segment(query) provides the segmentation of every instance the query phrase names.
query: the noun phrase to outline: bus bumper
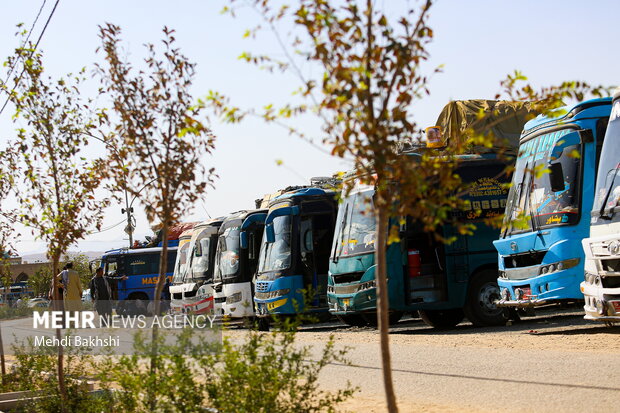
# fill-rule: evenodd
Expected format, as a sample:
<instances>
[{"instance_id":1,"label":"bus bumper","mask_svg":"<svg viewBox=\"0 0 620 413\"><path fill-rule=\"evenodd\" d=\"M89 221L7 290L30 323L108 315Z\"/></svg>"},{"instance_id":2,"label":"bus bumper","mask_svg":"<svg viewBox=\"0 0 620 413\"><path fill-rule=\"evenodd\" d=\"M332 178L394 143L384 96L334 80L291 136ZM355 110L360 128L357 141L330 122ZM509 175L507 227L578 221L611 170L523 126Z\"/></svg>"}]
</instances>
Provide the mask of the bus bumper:
<instances>
[{"instance_id":1,"label":"bus bumper","mask_svg":"<svg viewBox=\"0 0 620 413\"><path fill-rule=\"evenodd\" d=\"M582 282L580 287L584 295L585 304L584 302L585 319L589 320L605 322L620 322L620 288L605 288L586 282Z\"/></svg>"},{"instance_id":2,"label":"bus bumper","mask_svg":"<svg viewBox=\"0 0 620 413\"><path fill-rule=\"evenodd\" d=\"M337 286L335 287L329 286L327 295L329 310L333 315L344 315L362 312L375 311L377 306L376 291L375 287L370 288L359 292L346 294L346 293L339 294L334 292L346 286ZM358 285L347 286L348 287L352 287L359 288Z\"/></svg>"},{"instance_id":3,"label":"bus bumper","mask_svg":"<svg viewBox=\"0 0 620 413\"><path fill-rule=\"evenodd\" d=\"M302 285L302 276L286 276L271 281L267 280L260 280L256 282L255 289L254 300L255 312L257 317L267 317L273 314L287 315L292 314L298 314L304 311L304 299L301 293Z\"/></svg>"}]
</instances>

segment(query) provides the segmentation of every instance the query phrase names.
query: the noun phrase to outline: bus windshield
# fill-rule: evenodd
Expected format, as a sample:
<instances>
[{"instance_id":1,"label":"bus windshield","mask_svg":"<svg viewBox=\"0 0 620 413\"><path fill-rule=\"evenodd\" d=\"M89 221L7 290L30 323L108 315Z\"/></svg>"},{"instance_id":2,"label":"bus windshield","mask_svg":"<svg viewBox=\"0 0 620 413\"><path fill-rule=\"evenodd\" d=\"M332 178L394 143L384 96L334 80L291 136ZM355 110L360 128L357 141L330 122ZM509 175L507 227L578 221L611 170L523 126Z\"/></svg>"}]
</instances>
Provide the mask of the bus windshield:
<instances>
[{"instance_id":1,"label":"bus windshield","mask_svg":"<svg viewBox=\"0 0 620 413\"><path fill-rule=\"evenodd\" d=\"M191 254L190 260L191 258L190 264L191 270L188 275L191 277L191 281L194 282L201 280L205 280L207 278L210 264L210 259L211 237L212 231L205 229L195 239L193 247L193 251L188 252Z\"/></svg>"},{"instance_id":2,"label":"bus windshield","mask_svg":"<svg viewBox=\"0 0 620 413\"><path fill-rule=\"evenodd\" d=\"M558 159L551 160L551 152L556 146L561 145L563 137L570 133L573 129L562 129L536 137L522 144L519 153L507 202L502 232L503 236L520 232L524 232L557 226L577 224L579 217L581 169L582 161L581 146L577 144L563 147ZM550 161L560 163L562 168L564 188L558 191L553 191L550 184L549 167Z\"/></svg>"},{"instance_id":3,"label":"bus windshield","mask_svg":"<svg viewBox=\"0 0 620 413\"><path fill-rule=\"evenodd\" d=\"M607 210L614 208L620 205L620 100L617 100L614 105L603 146L596 183L597 185L595 196L593 211L593 216L594 220Z\"/></svg>"},{"instance_id":4,"label":"bus windshield","mask_svg":"<svg viewBox=\"0 0 620 413\"><path fill-rule=\"evenodd\" d=\"M174 270L173 283L175 284L179 284L183 283L188 267L188 255L190 244L189 242L186 242L178 249L177 254L176 262Z\"/></svg>"},{"instance_id":5,"label":"bus windshield","mask_svg":"<svg viewBox=\"0 0 620 413\"><path fill-rule=\"evenodd\" d=\"M346 197L339 208L332 248L333 254L332 258L358 254L369 253L374 251L376 224L373 212L373 201L374 189L356 192Z\"/></svg>"},{"instance_id":6,"label":"bus windshield","mask_svg":"<svg viewBox=\"0 0 620 413\"><path fill-rule=\"evenodd\" d=\"M240 235L240 226L234 227L227 227L219 237L216 250L215 265L216 270L214 276L214 281L222 281L222 279L231 278L238 274L239 267L239 251L240 245L239 241Z\"/></svg>"},{"instance_id":7,"label":"bus windshield","mask_svg":"<svg viewBox=\"0 0 620 413\"><path fill-rule=\"evenodd\" d=\"M261 246L258 272L261 273L286 269L290 267L291 263L291 233L292 225L291 216L287 215L276 217L273 221L273 228L275 236L275 242L271 243L266 242L267 240L266 236L263 237L263 242Z\"/></svg>"}]
</instances>

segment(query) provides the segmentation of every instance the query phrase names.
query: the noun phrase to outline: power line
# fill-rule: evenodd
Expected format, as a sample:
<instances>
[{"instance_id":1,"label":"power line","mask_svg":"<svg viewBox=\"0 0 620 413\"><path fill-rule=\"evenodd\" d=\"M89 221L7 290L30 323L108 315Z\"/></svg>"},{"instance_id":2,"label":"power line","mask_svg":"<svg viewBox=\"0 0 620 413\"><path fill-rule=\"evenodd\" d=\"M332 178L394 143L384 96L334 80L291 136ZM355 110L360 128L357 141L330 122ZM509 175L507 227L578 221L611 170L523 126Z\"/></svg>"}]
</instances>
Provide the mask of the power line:
<instances>
[{"instance_id":1,"label":"power line","mask_svg":"<svg viewBox=\"0 0 620 413\"><path fill-rule=\"evenodd\" d=\"M92 231L87 233L86 235L91 235L104 232L117 227L127 221L127 219L123 219L123 220L115 224L97 231Z\"/></svg>"},{"instance_id":2,"label":"power line","mask_svg":"<svg viewBox=\"0 0 620 413\"><path fill-rule=\"evenodd\" d=\"M26 38L22 44L21 47L23 47L27 44L37 22L46 3L46 0L43 0L43 2L38 12L32 25L30 30L29 30ZM3 83L5 84L9 81L10 77L14 70L17 66L19 59L20 58L16 59L5 79Z\"/></svg>"},{"instance_id":3,"label":"power line","mask_svg":"<svg viewBox=\"0 0 620 413\"><path fill-rule=\"evenodd\" d=\"M56 0L56 2L41 32L29 57L31 57L34 52L37 48L53 16L58 4L60 0ZM9 95L0 109L0 116L9 102L11 93L13 92L18 85L22 77L25 70L25 66L21 72L14 85L12 91Z\"/></svg>"}]
</instances>

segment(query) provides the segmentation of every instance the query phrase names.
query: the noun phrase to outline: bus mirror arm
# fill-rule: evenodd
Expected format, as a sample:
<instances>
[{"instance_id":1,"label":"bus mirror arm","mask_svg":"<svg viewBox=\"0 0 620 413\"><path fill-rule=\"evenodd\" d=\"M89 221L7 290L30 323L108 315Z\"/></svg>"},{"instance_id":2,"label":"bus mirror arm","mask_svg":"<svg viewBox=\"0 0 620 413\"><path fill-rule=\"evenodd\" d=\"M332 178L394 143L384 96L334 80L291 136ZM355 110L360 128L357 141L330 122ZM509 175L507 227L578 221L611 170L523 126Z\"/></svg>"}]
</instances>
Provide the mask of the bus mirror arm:
<instances>
[{"instance_id":1,"label":"bus mirror arm","mask_svg":"<svg viewBox=\"0 0 620 413\"><path fill-rule=\"evenodd\" d=\"M274 243L275 241L275 234L273 226L274 225L270 223L265 226L265 234L267 243Z\"/></svg>"},{"instance_id":2,"label":"bus mirror arm","mask_svg":"<svg viewBox=\"0 0 620 413\"><path fill-rule=\"evenodd\" d=\"M435 248L435 253L438 266L441 271L444 271L444 269L442 265L441 266L441 261L439 255L438 248Z\"/></svg>"}]
</instances>

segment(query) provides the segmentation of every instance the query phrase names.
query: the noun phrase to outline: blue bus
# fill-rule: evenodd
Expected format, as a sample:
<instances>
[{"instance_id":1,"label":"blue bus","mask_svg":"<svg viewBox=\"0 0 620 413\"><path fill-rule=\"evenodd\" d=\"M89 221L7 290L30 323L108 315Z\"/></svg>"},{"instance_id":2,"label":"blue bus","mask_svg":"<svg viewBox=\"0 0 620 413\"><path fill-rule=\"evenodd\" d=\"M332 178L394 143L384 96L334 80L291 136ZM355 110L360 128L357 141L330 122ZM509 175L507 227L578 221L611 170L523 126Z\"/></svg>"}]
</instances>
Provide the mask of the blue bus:
<instances>
[{"instance_id":1,"label":"blue bus","mask_svg":"<svg viewBox=\"0 0 620 413\"><path fill-rule=\"evenodd\" d=\"M113 298L118 301L117 311L123 312L132 306L127 305L130 301L141 300L140 306L147 307L149 301L154 300L155 290L159 274L161 247L128 249L118 249L107 251L101 258L100 266L104 269L104 274L110 282ZM176 257L177 247L169 247L168 252L166 276L170 282L172 279Z\"/></svg>"},{"instance_id":2,"label":"blue bus","mask_svg":"<svg viewBox=\"0 0 620 413\"><path fill-rule=\"evenodd\" d=\"M587 100L571 108L565 116L558 118L539 117L527 123L521 135L518 157L507 202L500 239L493 242L499 254L499 276L500 298L497 302L498 306L516 308L528 308L566 301L583 300L583 295L579 288L584 272L584 254L581 244L582 239L589 236L590 224L589 213L592 207L598 162L611 109L611 98Z\"/></svg>"},{"instance_id":3,"label":"blue bus","mask_svg":"<svg viewBox=\"0 0 620 413\"><path fill-rule=\"evenodd\" d=\"M331 190L315 187L307 187L282 194L270 202L265 222L255 280L254 299L256 314L259 319L259 328L263 329L268 328L268 316L273 315L290 315L300 313L317 313L329 316L326 295L328 266L331 242L333 235L337 210L336 193ZM308 304L304 302L303 291L312 291L314 295Z\"/></svg>"}]
</instances>

